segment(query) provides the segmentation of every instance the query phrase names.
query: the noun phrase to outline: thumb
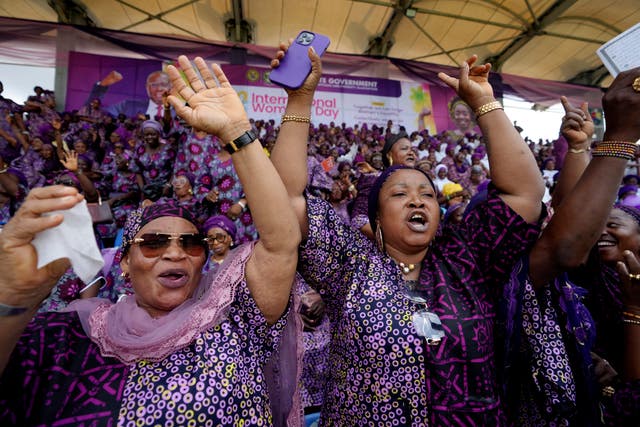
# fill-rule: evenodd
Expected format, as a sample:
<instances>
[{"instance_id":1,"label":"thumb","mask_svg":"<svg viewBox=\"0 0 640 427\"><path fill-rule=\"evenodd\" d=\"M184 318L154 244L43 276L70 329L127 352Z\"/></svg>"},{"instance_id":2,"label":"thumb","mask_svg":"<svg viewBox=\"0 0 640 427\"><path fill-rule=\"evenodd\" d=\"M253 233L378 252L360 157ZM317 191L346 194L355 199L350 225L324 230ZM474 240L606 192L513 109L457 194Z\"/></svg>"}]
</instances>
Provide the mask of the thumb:
<instances>
[{"instance_id":1,"label":"thumb","mask_svg":"<svg viewBox=\"0 0 640 427\"><path fill-rule=\"evenodd\" d=\"M592 121L591 115L588 109L588 102L584 101L586 102L583 102L580 108L585 114L584 119L587 121Z\"/></svg>"}]
</instances>

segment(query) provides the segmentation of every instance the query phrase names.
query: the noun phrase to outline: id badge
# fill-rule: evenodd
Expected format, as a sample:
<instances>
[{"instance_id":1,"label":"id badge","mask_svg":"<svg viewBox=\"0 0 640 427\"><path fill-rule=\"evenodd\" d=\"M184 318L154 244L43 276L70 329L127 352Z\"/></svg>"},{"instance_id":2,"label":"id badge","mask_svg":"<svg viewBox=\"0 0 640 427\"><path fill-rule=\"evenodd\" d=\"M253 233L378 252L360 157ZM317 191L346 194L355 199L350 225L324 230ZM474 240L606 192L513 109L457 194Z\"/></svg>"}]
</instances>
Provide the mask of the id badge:
<instances>
[{"instance_id":1,"label":"id badge","mask_svg":"<svg viewBox=\"0 0 640 427\"><path fill-rule=\"evenodd\" d=\"M438 315L425 309L421 309L413 314L413 324L418 335L424 337L428 345L436 345L440 343L445 334L441 321Z\"/></svg>"}]
</instances>

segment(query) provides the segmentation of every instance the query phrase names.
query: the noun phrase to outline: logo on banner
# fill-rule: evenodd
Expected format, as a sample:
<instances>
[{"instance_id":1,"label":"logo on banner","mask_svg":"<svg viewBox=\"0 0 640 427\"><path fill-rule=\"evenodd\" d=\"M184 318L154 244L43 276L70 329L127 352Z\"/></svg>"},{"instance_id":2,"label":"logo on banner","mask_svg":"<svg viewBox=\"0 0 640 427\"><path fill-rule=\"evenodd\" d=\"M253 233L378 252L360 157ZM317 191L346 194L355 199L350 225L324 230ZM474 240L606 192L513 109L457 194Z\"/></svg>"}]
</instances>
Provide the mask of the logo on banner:
<instances>
[{"instance_id":1,"label":"logo on banner","mask_svg":"<svg viewBox=\"0 0 640 427\"><path fill-rule=\"evenodd\" d=\"M335 162L333 157L331 156L329 156L321 162L321 164L323 168L324 171L327 172L331 171L335 165Z\"/></svg>"},{"instance_id":2,"label":"logo on banner","mask_svg":"<svg viewBox=\"0 0 640 427\"><path fill-rule=\"evenodd\" d=\"M258 70L251 68L247 70L246 75L247 80L252 83L258 81L260 77L260 74Z\"/></svg>"}]
</instances>

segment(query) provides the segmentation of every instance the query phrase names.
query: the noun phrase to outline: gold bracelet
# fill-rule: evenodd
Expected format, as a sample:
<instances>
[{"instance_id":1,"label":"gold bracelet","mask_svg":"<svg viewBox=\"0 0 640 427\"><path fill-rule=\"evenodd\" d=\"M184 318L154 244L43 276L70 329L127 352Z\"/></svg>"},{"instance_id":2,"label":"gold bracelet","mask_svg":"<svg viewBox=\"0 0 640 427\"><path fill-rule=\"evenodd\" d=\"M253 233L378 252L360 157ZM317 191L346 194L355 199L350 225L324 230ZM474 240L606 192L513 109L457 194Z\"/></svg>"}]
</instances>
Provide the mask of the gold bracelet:
<instances>
[{"instance_id":1,"label":"gold bracelet","mask_svg":"<svg viewBox=\"0 0 640 427\"><path fill-rule=\"evenodd\" d=\"M502 104L498 101L492 101L481 106L474 111L476 118L478 118L492 111L499 109L503 110L503 108Z\"/></svg>"},{"instance_id":2,"label":"gold bracelet","mask_svg":"<svg viewBox=\"0 0 640 427\"><path fill-rule=\"evenodd\" d=\"M623 318L623 323L626 323L635 325L640 326L640 320L631 319L625 318Z\"/></svg>"},{"instance_id":3,"label":"gold bracelet","mask_svg":"<svg viewBox=\"0 0 640 427\"><path fill-rule=\"evenodd\" d=\"M624 311L622 312L623 316L638 319L636 320L640 320L640 315L630 312Z\"/></svg>"},{"instance_id":4,"label":"gold bracelet","mask_svg":"<svg viewBox=\"0 0 640 427\"><path fill-rule=\"evenodd\" d=\"M587 152L587 153L591 151L591 149L590 147L586 147L581 149L569 148L568 152L571 153L578 154Z\"/></svg>"},{"instance_id":5,"label":"gold bracelet","mask_svg":"<svg viewBox=\"0 0 640 427\"><path fill-rule=\"evenodd\" d=\"M310 123L311 121L310 117L294 115L283 115L281 121L282 125L286 122L287 122Z\"/></svg>"},{"instance_id":6,"label":"gold bracelet","mask_svg":"<svg viewBox=\"0 0 640 427\"><path fill-rule=\"evenodd\" d=\"M613 157L622 158L628 160L634 160L637 146L635 142L623 141L603 141L597 145L593 152L593 157Z\"/></svg>"}]
</instances>

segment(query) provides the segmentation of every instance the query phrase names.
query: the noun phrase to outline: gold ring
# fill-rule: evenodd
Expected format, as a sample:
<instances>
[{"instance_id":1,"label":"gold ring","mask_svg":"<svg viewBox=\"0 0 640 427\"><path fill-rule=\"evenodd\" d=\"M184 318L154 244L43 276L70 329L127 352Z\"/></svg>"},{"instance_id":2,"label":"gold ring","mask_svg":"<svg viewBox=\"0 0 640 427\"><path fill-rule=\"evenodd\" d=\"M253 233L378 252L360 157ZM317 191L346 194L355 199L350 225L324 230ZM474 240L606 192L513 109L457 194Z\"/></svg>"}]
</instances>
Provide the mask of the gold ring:
<instances>
[{"instance_id":1,"label":"gold ring","mask_svg":"<svg viewBox=\"0 0 640 427\"><path fill-rule=\"evenodd\" d=\"M607 386L603 388L602 389L602 395L606 397L612 397L615 393L615 389L611 386Z\"/></svg>"},{"instance_id":2,"label":"gold ring","mask_svg":"<svg viewBox=\"0 0 640 427\"><path fill-rule=\"evenodd\" d=\"M631 273L628 275L630 279L635 280L640 280L640 274L631 274Z\"/></svg>"},{"instance_id":3,"label":"gold ring","mask_svg":"<svg viewBox=\"0 0 640 427\"><path fill-rule=\"evenodd\" d=\"M640 92L640 77L636 77L632 84L633 91Z\"/></svg>"}]
</instances>

